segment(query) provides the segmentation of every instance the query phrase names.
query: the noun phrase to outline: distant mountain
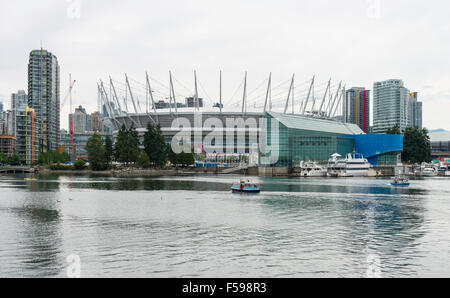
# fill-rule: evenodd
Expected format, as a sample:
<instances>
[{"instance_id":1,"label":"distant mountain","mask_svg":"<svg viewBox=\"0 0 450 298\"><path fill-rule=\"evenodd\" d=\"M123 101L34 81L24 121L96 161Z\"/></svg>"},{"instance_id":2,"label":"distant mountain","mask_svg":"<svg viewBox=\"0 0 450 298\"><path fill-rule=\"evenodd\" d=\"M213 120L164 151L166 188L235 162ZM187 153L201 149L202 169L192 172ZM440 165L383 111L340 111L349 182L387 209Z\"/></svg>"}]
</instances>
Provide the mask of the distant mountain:
<instances>
[{"instance_id":1,"label":"distant mountain","mask_svg":"<svg viewBox=\"0 0 450 298\"><path fill-rule=\"evenodd\" d=\"M441 128L442 129L429 130L429 133L433 133L444 132L448 132L446 130Z\"/></svg>"},{"instance_id":2,"label":"distant mountain","mask_svg":"<svg viewBox=\"0 0 450 298\"><path fill-rule=\"evenodd\" d=\"M437 129L435 130L430 130L429 132L430 140L433 142L449 142L450 140L450 132L444 129Z\"/></svg>"}]
</instances>

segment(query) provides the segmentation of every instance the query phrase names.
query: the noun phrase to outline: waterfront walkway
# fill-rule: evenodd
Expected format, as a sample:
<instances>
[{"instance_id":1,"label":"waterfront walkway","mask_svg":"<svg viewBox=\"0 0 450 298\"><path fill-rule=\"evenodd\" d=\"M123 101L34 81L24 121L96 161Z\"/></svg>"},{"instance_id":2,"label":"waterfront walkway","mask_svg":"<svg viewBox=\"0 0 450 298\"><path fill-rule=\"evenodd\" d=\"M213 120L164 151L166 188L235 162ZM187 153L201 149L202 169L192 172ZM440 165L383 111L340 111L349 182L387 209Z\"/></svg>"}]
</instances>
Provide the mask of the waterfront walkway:
<instances>
[{"instance_id":1,"label":"waterfront walkway","mask_svg":"<svg viewBox=\"0 0 450 298\"><path fill-rule=\"evenodd\" d=\"M21 174L19 173L33 173L37 172L37 169L32 167L22 166L0 166L0 173Z\"/></svg>"}]
</instances>

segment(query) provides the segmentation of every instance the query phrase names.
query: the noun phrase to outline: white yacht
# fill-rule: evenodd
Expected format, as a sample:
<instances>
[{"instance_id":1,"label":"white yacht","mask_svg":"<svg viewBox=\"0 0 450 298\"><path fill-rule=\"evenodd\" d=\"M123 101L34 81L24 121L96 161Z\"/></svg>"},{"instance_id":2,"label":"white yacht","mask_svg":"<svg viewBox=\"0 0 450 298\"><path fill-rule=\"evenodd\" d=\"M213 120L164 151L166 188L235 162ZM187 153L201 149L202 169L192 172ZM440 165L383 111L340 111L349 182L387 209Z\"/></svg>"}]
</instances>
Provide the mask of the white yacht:
<instances>
[{"instance_id":1,"label":"white yacht","mask_svg":"<svg viewBox=\"0 0 450 298\"><path fill-rule=\"evenodd\" d=\"M438 175L438 171L433 167L425 167L422 172L423 176L426 177L434 177Z\"/></svg>"},{"instance_id":2,"label":"white yacht","mask_svg":"<svg viewBox=\"0 0 450 298\"><path fill-rule=\"evenodd\" d=\"M327 176L327 170L326 168L319 165L315 162L304 162L302 161L300 165L300 177L323 177Z\"/></svg>"},{"instance_id":3,"label":"white yacht","mask_svg":"<svg viewBox=\"0 0 450 298\"><path fill-rule=\"evenodd\" d=\"M347 158L343 159L341 155L334 153L328 163L328 176L335 177L365 177L369 175L369 170L371 166L367 159L365 159L362 155L358 154L348 154Z\"/></svg>"}]
</instances>

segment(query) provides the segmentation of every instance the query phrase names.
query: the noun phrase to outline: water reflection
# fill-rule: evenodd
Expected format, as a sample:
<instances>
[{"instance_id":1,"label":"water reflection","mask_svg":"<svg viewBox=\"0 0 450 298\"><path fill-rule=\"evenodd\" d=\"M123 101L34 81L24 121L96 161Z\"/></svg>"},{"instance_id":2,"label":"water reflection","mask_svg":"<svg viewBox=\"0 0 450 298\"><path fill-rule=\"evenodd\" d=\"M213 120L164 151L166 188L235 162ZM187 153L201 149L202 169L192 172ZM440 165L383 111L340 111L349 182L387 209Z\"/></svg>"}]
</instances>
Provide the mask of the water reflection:
<instances>
[{"instance_id":1,"label":"water reflection","mask_svg":"<svg viewBox=\"0 0 450 298\"><path fill-rule=\"evenodd\" d=\"M20 276L27 277L31 277L35 276L35 272L39 272L41 277L57 276L61 271L63 264L60 256L62 243L60 230L61 218L60 211L53 209L57 207L47 202L30 202L33 198L29 198L23 207L13 210L18 222L17 231L21 232L17 235L20 245L19 249L15 252L16 256L19 261L17 265Z\"/></svg>"},{"instance_id":2,"label":"water reflection","mask_svg":"<svg viewBox=\"0 0 450 298\"><path fill-rule=\"evenodd\" d=\"M82 259L83 276L228 277L363 277L377 265L381 275L389 277L416 276L427 273L437 276L450 271L445 265L449 261L449 255L443 255L450 242L448 213L450 202L446 193L450 191L450 186L436 180L416 180L410 188L393 188L387 179L304 179L262 178L263 192L259 195L234 195L229 188L239 176L192 176L141 178L122 178L95 176L40 175L37 181L25 182L21 176L4 177L0 181L0 276L64 276L65 257L73 253L79 254Z\"/></svg>"}]
</instances>

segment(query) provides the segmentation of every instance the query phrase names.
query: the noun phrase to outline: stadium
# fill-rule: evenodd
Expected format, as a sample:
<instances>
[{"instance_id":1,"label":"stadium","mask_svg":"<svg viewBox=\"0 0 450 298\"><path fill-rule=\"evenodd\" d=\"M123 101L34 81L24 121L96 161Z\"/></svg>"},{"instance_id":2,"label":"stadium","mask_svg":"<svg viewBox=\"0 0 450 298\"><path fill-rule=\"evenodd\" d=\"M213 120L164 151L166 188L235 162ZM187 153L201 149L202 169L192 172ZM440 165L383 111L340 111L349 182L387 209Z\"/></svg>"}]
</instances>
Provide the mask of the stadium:
<instances>
[{"instance_id":1,"label":"stadium","mask_svg":"<svg viewBox=\"0 0 450 298\"><path fill-rule=\"evenodd\" d=\"M169 85L164 84L146 74L144 84L125 75L124 83L114 80L110 77L106 85L102 80L98 84L98 105L103 111L105 119L113 129L115 135L123 124L128 128L134 125L141 136L146 132L147 123L159 124L167 143L176 144L183 144L184 148L193 148L195 153L215 154L241 154L250 156L254 165L284 168L293 168L303 160L325 162L334 153L344 154L354 152L362 153L374 166L395 166L398 156L403 149L403 140L401 136L367 135L355 124L341 122L345 97L345 87L342 82L333 85L331 79L318 85L315 77L297 84L294 76L278 84L273 84L271 75L254 89L248 92L247 73L230 99L224 100L222 94L222 72L219 76L220 84L219 96L216 100L210 97L194 72L194 85L192 90L186 87L170 73ZM273 149L278 150L275 158L263 162L264 157L272 155L267 153L268 147Z\"/></svg>"}]
</instances>

